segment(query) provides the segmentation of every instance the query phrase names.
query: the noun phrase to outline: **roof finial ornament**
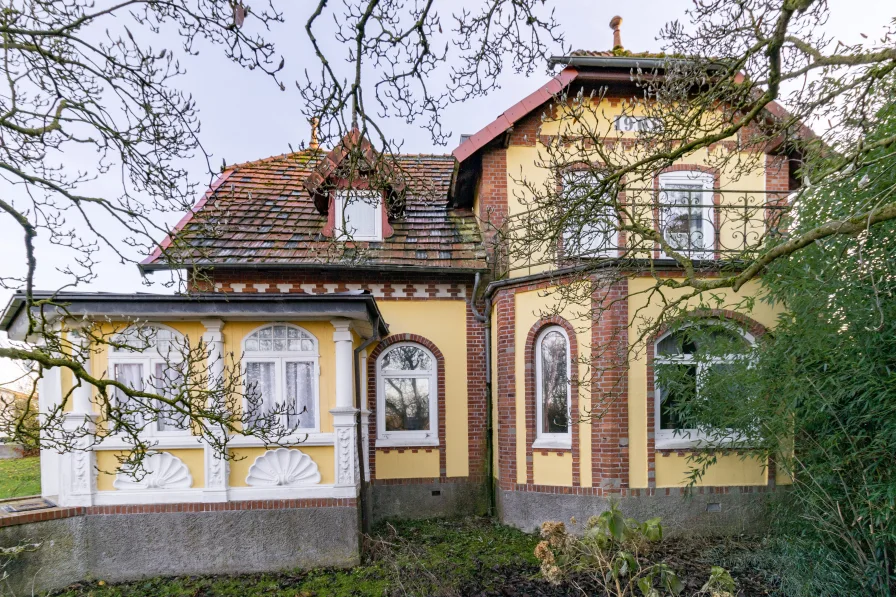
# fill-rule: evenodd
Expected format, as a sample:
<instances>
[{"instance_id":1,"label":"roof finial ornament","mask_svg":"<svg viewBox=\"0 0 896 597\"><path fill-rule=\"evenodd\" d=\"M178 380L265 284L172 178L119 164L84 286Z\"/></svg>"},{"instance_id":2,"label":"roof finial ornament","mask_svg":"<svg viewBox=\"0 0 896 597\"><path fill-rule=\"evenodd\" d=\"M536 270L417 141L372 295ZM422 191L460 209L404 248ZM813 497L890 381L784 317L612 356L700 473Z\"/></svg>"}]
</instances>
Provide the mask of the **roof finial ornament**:
<instances>
[{"instance_id":1,"label":"roof finial ornament","mask_svg":"<svg viewBox=\"0 0 896 597\"><path fill-rule=\"evenodd\" d=\"M609 24L610 27L613 31L613 50L620 50L624 49L621 40L621 34L620 30L621 26L623 20L622 17L617 15L612 18Z\"/></svg>"},{"instance_id":2,"label":"roof finial ornament","mask_svg":"<svg viewBox=\"0 0 896 597\"><path fill-rule=\"evenodd\" d=\"M315 150L319 149L319 140L318 136L319 130L319 118L314 117L310 119L311 129L311 135L309 145L309 149Z\"/></svg>"}]
</instances>

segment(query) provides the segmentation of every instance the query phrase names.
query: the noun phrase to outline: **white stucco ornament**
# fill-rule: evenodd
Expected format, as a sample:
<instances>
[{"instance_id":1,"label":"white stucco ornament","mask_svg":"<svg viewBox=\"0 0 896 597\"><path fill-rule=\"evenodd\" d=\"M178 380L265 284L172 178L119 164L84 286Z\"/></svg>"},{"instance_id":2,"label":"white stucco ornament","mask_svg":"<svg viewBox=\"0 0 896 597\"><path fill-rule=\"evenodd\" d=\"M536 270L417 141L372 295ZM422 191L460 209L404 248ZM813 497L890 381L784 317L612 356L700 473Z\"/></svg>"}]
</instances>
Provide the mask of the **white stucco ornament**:
<instances>
[{"instance_id":1,"label":"white stucco ornament","mask_svg":"<svg viewBox=\"0 0 896 597\"><path fill-rule=\"evenodd\" d=\"M137 478L126 471L119 471L113 483L114 488L120 490L185 489L192 487L192 478L188 468L183 461L169 453L162 452L149 455L143 462L144 473L141 478Z\"/></svg>"},{"instance_id":2,"label":"white stucco ornament","mask_svg":"<svg viewBox=\"0 0 896 597\"><path fill-rule=\"evenodd\" d=\"M250 468L246 481L247 485L254 487L288 487L321 483L321 476L317 464L306 454L299 450L283 448L279 448L275 450L269 450L257 458Z\"/></svg>"}]
</instances>

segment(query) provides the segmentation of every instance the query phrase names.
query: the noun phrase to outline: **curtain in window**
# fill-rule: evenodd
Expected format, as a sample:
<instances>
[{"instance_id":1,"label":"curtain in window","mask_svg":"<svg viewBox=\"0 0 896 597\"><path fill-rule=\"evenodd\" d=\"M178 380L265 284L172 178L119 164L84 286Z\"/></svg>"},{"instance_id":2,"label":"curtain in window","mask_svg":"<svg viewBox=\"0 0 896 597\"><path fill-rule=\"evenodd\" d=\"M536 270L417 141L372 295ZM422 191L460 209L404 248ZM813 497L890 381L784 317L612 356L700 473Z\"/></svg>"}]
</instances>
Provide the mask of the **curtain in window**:
<instances>
[{"instance_id":1,"label":"curtain in window","mask_svg":"<svg viewBox=\"0 0 896 597\"><path fill-rule=\"evenodd\" d=\"M143 365L139 363L119 363L114 365L113 371L114 379L119 382L135 390L142 391L144 388L143 382L144 376ZM139 411L139 405L117 387L114 392L114 396L116 403L119 407L122 417L135 423L139 423L143 421L142 415Z\"/></svg>"},{"instance_id":2,"label":"curtain in window","mask_svg":"<svg viewBox=\"0 0 896 597\"><path fill-rule=\"evenodd\" d=\"M153 381L156 393L170 399L175 398L183 385L184 378L183 373L171 364L162 362L154 364ZM172 431L186 429L187 418L180 413L173 407L160 401L156 402L159 413L157 424L157 431Z\"/></svg>"},{"instance_id":3,"label":"curtain in window","mask_svg":"<svg viewBox=\"0 0 896 597\"><path fill-rule=\"evenodd\" d=\"M251 362L246 364L246 384L247 402L249 410L248 415L250 423L256 423L264 418L268 414L277 410L276 397L276 362Z\"/></svg>"},{"instance_id":4,"label":"curtain in window","mask_svg":"<svg viewBox=\"0 0 896 597\"><path fill-rule=\"evenodd\" d=\"M309 428L314 427L315 419L315 406L313 398L313 364L309 362L286 362L286 398L288 402L287 420L286 424L290 429L299 428Z\"/></svg>"}]
</instances>

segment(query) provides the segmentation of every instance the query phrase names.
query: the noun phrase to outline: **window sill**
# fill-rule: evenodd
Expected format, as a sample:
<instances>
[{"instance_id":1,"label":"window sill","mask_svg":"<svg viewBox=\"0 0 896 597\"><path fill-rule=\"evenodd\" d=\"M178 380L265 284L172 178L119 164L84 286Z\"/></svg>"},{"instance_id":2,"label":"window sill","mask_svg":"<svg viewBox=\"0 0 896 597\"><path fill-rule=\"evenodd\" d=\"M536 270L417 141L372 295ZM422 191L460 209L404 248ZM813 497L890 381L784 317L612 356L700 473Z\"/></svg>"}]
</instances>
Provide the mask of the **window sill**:
<instances>
[{"instance_id":1,"label":"window sill","mask_svg":"<svg viewBox=\"0 0 896 597\"><path fill-rule=\"evenodd\" d=\"M748 445L732 445L741 442L740 438L734 437L716 441L700 436L702 437L688 437L656 438L655 443L655 448L657 451L666 450L704 450L727 449L749 449Z\"/></svg>"},{"instance_id":2,"label":"window sill","mask_svg":"<svg viewBox=\"0 0 896 597\"><path fill-rule=\"evenodd\" d=\"M408 448L419 447L430 448L439 446L439 441L435 439L403 438L396 438L380 439L378 438L375 443L375 448Z\"/></svg>"},{"instance_id":3,"label":"window sill","mask_svg":"<svg viewBox=\"0 0 896 597\"><path fill-rule=\"evenodd\" d=\"M532 445L532 450L544 449L571 450L571 438L567 440L553 439L539 438L534 441Z\"/></svg>"}]
</instances>

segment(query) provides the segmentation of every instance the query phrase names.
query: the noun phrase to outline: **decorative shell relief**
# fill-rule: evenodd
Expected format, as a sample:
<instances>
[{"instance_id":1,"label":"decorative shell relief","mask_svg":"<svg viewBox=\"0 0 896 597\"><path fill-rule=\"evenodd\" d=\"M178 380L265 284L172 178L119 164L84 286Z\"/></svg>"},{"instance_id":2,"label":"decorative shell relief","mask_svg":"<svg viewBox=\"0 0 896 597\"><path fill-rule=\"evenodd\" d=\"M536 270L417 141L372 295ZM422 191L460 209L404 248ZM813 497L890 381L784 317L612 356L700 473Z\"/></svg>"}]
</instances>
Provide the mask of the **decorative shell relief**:
<instances>
[{"instance_id":1,"label":"decorative shell relief","mask_svg":"<svg viewBox=\"0 0 896 597\"><path fill-rule=\"evenodd\" d=\"M120 490L186 489L192 487L192 478L188 468L183 461L169 453L162 452L153 454L145 458L143 465L142 477L136 477L127 471L121 469L113 483L114 488Z\"/></svg>"},{"instance_id":2,"label":"decorative shell relief","mask_svg":"<svg viewBox=\"0 0 896 597\"><path fill-rule=\"evenodd\" d=\"M250 468L246 481L247 485L255 487L289 487L321 483L321 476L317 464L306 454L296 449L279 448L275 450L269 450L257 458Z\"/></svg>"}]
</instances>

